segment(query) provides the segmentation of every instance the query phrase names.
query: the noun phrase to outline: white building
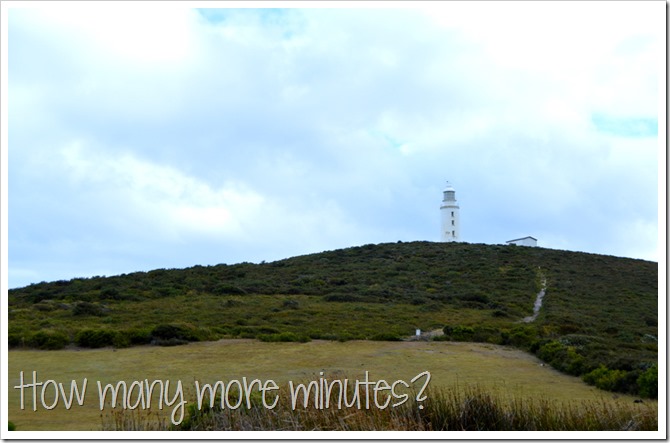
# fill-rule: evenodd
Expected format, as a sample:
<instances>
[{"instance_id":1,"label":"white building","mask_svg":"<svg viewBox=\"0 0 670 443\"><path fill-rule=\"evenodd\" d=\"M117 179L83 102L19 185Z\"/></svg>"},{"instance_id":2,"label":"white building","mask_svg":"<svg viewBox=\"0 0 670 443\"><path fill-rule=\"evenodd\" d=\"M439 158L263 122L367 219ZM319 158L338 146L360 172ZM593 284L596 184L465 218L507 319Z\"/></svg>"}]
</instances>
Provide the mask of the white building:
<instances>
[{"instance_id":1,"label":"white building","mask_svg":"<svg viewBox=\"0 0 670 443\"><path fill-rule=\"evenodd\" d=\"M440 208L441 214L441 242L448 242L459 241L460 236L459 215L459 207L456 201L454 188L447 181L447 186L443 192L443 200Z\"/></svg>"},{"instance_id":2,"label":"white building","mask_svg":"<svg viewBox=\"0 0 670 443\"><path fill-rule=\"evenodd\" d=\"M521 238L507 241L506 243L509 245L513 244L515 245L536 247L537 245L537 241L538 240L533 237L529 236Z\"/></svg>"}]
</instances>

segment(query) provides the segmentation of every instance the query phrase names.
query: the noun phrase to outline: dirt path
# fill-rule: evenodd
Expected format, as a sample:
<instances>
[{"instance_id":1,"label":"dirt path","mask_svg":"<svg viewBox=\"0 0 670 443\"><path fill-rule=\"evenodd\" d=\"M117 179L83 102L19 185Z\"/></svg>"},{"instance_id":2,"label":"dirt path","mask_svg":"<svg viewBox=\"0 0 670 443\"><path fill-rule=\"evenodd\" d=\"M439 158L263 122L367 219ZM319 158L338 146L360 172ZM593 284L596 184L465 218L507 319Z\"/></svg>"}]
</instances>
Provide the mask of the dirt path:
<instances>
[{"instance_id":1,"label":"dirt path","mask_svg":"<svg viewBox=\"0 0 670 443\"><path fill-rule=\"evenodd\" d=\"M533 315L526 317L521 321L528 323L535 321L538 315L542 305L543 299L545 295L546 289L546 277L542 276L542 288L538 293L534 304Z\"/></svg>"}]
</instances>

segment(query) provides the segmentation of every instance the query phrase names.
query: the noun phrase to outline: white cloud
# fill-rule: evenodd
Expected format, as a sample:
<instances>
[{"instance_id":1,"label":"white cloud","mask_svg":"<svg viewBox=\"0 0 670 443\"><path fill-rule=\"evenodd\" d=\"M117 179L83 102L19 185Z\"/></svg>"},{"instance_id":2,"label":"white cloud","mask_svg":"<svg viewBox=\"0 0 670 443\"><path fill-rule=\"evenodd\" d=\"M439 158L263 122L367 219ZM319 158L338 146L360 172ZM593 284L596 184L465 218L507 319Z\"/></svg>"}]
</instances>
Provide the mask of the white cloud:
<instances>
[{"instance_id":1,"label":"white cloud","mask_svg":"<svg viewBox=\"0 0 670 443\"><path fill-rule=\"evenodd\" d=\"M229 238L243 233L243 226L252 224L254 219L259 217L265 204L264 197L243 184L230 182L219 188L214 188L195 177L186 175L174 167L156 164L137 158L133 153L109 154L88 149L81 142L71 144L62 150L64 173L72 183L74 193L79 189L96 189L90 199L98 201L101 207L106 205L99 200L112 199L120 204L113 209L122 212L117 216L130 218L141 224L145 232L160 236L163 241L172 241L186 235L212 235L216 238Z\"/></svg>"},{"instance_id":2,"label":"white cloud","mask_svg":"<svg viewBox=\"0 0 670 443\"><path fill-rule=\"evenodd\" d=\"M80 51L90 51L99 55L95 59L98 63L106 56L116 61L143 65L147 64L185 62L189 60L196 49L193 39L193 26L195 11L185 7L166 6L158 8L154 6L144 5L130 7L116 4L103 3L78 5L69 3L69 5L43 5L39 8L13 9L11 13L13 22L26 20L46 33L53 32L58 33L59 41L69 47L76 47ZM86 63L86 59L79 62Z\"/></svg>"},{"instance_id":3,"label":"white cloud","mask_svg":"<svg viewBox=\"0 0 670 443\"><path fill-rule=\"evenodd\" d=\"M81 143L74 143L62 150L64 175L68 177L75 189L93 189L89 203L117 218L129 218L125 228L145 233L156 241L179 244L200 238L208 238L216 244L224 245L228 242L270 243L277 242L288 233L300 233L301 241L316 246L327 246L330 242L327 237L338 238L356 233L337 203L332 200L320 201L317 195L311 197L301 194L299 199L284 198L276 199L255 189L250 184L226 180L222 186L214 187L197 177L189 176L170 166L160 165L138 158L132 152L113 156L87 148ZM293 170L283 172L288 176Z\"/></svg>"}]
</instances>

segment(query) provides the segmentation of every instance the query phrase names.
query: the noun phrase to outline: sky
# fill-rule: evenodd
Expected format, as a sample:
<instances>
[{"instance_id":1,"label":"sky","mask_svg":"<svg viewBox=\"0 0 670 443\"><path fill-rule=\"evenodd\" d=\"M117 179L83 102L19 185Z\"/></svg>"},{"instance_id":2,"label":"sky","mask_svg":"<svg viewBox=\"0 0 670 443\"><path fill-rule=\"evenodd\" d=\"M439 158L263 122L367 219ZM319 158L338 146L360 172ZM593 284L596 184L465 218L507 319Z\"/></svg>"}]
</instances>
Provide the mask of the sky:
<instances>
[{"instance_id":1,"label":"sky","mask_svg":"<svg viewBox=\"0 0 670 443\"><path fill-rule=\"evenodd\" d=\"M665 2L577 2L279 3L283 8L221 8L219 3L138 3L3 4L5 48L3 57L7 171L5 177L8 250L7 277L9 288L45 281L224 263L272 261L293 256L371 243L440 240L440 204L447 181L454 187L459 205L462 242L495 244L530 235L538 239L538 246L652 260L665 256L665 242L659 242L659 217L665 213L662 183L665 179Z\"/></svg>"}]
</instances>

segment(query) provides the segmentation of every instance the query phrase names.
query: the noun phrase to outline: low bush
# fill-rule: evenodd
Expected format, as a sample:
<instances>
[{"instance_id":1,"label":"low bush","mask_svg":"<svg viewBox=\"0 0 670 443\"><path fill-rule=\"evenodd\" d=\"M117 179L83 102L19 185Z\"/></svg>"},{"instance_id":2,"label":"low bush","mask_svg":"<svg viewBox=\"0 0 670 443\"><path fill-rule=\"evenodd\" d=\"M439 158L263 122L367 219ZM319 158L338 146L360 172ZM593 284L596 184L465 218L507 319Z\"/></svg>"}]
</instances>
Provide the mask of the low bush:
<instances>
[{"instance_id":1,"label":"low bush","mask_svg":"<svg viewBox=\"0 0 670 443\"><path fill-rule=\"evenodd\" d=\"M70 339L64 332L57 331L42 330L35 333L30 337L28 342L29 346L39 349L48 350L53 350L62 349L70 343Z\"/></svg>"},{"instance_id":2,"label":"low bush","mask_svg":"<svg viewBox=\"0 0 670 443\"><path fill-rule=\"evenodd\" d=\"M172 338L164 339L153 339L152 343L159 346L166 346L164 347L173 346L184 345L190 343L186 340L173 337Z\"/></svg>"},{"instance_id":3,"label":"low bush","mask_svg":"<svg viewBox=\"0 0 670 443\"><path fill-rule=\"evenodd\" d=\"M184 339L187 334L186 330L183 326L179 325L169 324L162 324L154 327L151 333L154 338L166 340L174 338L180 339Z\"/></svg>"},{"instance_id":4,"label":"low bush","mask_svg":"<svg viewBox=\"0 0 670 443\"><path fill-rule=\"evenodd\" d=\"M119 300L123 299L123 298L120 293L116 288L106 288L100 291L100 298L102 299Z\"/></svg>"},{"instance_id":5,"label":"low bush","mask_svg":"<svg viewBox=\"0 0 670 443\"><path fill-rule=\"evenodd\" d=\"M356 338L353 334L346 332L342 332L344 333L337 334L337 341L340 342L346 342L351 340L355 340Z\"/></svg>"},{"instance_id":6,"label":"low bush","mask_svg":"<svg viewBox=\"0 0 670 443\"><path fill-rule=\"evenodd\" d=\"M131 344L130 340L128 336L125 332L120 331L116 333L115 333L112 341L112 345L116 348L126 348L131 346Z\"/></svg>"},{"instance_id":7,"label":"low bush","mask_svg":"<svg viewBox=\"0 0 670 443\"><path fill-rule=\"evenodd\" d=\"M41 301L41 302L34 304L33 307L35 309L42 312L50 312L56 309L54 304L48 301Z\"/></svg>"},{"instance_id":8,"label":"low bush","mask_svg":"<svg viewBox=\"0 0 670 443\"><path fill-rule=\"evenodd\" d=\"M471 293L460 294L454 297L456 298L454 299L465 302L470 302L480 304L486 304L490 301L487 295L481 293L473 292Z\"/></svg>"},{"instance_id":9,"label":"low bush","mask_svg":"<svg viewBox=\"0 0 670 443\"><path fill-rule=\"evenodd\" d=\"M657 398L658 394L658 369L657 365L652 365L639 376L636 382L637 382L640 396L651 398Z\"/></svg>"},{"instance_id":10,"label":"low bush","mask_svg":"<svg viewBox=\"0 0 670 443\"><path fill-rule=\"evenodd\" d=\"M387 332L385 333L378 333L369 338L371 339L369 340L378 341L401 341L402 339L399 335L394 333Z\"/></svg>"},{"instance_id":11,"label":"low bush","mask_svg":"<svg viewBox=\"0 0 670 443\"><path fill-rule=\"evenodd\" d=\"M152 339L151 331L147 329L132 329L124 332L127 337L131 345L140 345L149 344Z\"/></svg>"},{"instance_id":12,"label":"low bush","mask_svg":"<svg viewBox=\"0 0 670 443\"><path fill-rule=\"evenodd\" d=\"M456 325L454 326L448 325L443 328L444 335L448 340L459 341L466 341L471 340L475 332L475 328L468 326Z\"/></svg>"},{"instance_id":13,"label":"low bush","mask_svg":"<svg viewBox=\"0 0 670 443\"><path fill-rule=\"evenodd\" d=\"M533 342L537 339L537 330L535 327L528 325L523 325L521 326L517 326L513 328L509 331L509 344L519 347L524 348L530 347Z\"/></svg>"},{"instance_id":14,"label":"low bush","mask_svg":"<svg viewBox=\"0 0 670 443\"><path fill-rule=\"evenodd\" d=\"M296 300L290 299L288 300L284 300L283 304L282 302L282 307L288 309L299 309L299 302Z\"/></svg>"},{"instance_id":15,"label":"low bush","mask_svg":"<svg viewBox=\"0 0 670 443\"><path fill-rule=\"evenodd\" d=\"M626 371L614 369L608 369L605 365L601 365L581 378L588 384L594 385L600 389L611 391L623 391L623 382L626 377Z\"/></svg>"},{"instance_id":16,"label":"low bush","mask_svg":"<svg viewBox=\"0 0 670 443\"><path fill-rule=\"evenodd\" d=\"M102 316L109 310L98 304L85 301L80 301L75 303L71 313L76 316Z\"/></svg>"},{"instance_id":17,"label":"low bush","mask_svg":"<svg viewBox=\"0 0 670 443\"><path fill-rule=\"evenodd\" d=\"M586 359L579 353L575 347L564 344L556 340L550 340L539 346L536 353L539 358L545 361L555 368L568 374L578 376L583 374L586 369Z\"/></svg>"},{"instance_id":18,"label":"low bush","mask_svg":"<svg viewBox=\"0 0 670 443\"><path fill-rule=\"evenodd\" d=\"M220 295L242 295L247 294L247 291L237 286L229 285L221 284L223 285L216 286L212 291L213 294Z\"/></svg>"},{"instance_id":19,"label":"low bush","mask_svg":"<svg viewBox=\"0 0 670 443\"><path fill-rule=\"evenodd\" d=\"M301 342L303 343L311 341L310 337L301 334L297 334L292 332L281 332L283 333L267 334L260 334L256 337L261 341L266 342Z\"/></svg>"},{"instance_id":20,"label":"low bush","mask_svg":"<svg viewBox=\"0 0 670 443\"><path fill-rule=\"evenodd\" d=\"M198 328L189 324L162 324L153 328L151 335L156 342L163 341L168 341L172 339L178 341L191 342L208 340L213 336L210 330L205 328Z\"/></svg>"},{"instance_id":21,"label":"low bush","mask_svg":"<svg viewBox=\"0 0 670 443\"><path fill-rule=\"evenodd\" d=\"M117 333L115 331L104 329L85 329L78 332L75 337L75 343L79 346L89 348L99 348L107 346L113 346L116 338Z\"/></svg>"},{"instance_id":22,"label":"low bush","mask_svg":"<svg viewBox=\"0 0 670 443\"><path fill-rule=\"evenodd\" d=\"M8 337L8 346L9 348L13 348L20 347L25 345L24 335L20 333L14 332L9 332Z\"/></svg>"},{"instance_id":23,"label":"low bush","mask_svg":"<svg viewBox=\"0 0 670 443\"><path fill-rule=\"evenodd\" d=\"M419 307L419 312L429 313L438 312L444 307L439 303L437 302L430 302L425 304L424 304Z\"/></svg>"},{"instance_id":24,"label":"low bush","mask_svg":"<svg viewBox=\"0 0 670 443\"><path fill-rule=\"evenodd\" d=\"M333 293L324 296L323 299L327 302L357 302L364 301L363 297L357 296L359 295L340 293Z\"/></svg>"}]
</instances>

